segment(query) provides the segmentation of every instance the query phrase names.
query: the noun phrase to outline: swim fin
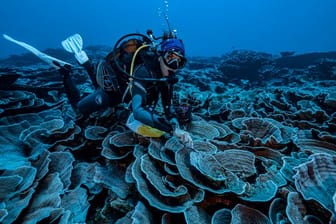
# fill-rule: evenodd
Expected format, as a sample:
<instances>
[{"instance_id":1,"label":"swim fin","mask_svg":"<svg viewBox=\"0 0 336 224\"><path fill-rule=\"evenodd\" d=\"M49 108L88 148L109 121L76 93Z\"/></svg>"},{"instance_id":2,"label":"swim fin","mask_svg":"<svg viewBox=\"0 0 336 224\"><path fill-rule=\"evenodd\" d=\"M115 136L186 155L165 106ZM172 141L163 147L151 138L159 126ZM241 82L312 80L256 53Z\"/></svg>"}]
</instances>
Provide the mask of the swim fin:
<instances>
[{"instance_id":1,"label":"swim fin","mask_svg":"<svg viewBox=\"0 0 336 224\"><path fill-rule=\"evenodd\" d=\"M38 57L43 61L49 64L57 69L61 69L60 68L65 66L65 65L69 66L73 66L71 64L61 60L48 55L42 52L30 45L24 42L19 41L5 34L3 34L3 37L7 40L12 42L26 49Z\"/></svg>"},{"instance_id":2,"label":"swim fin","mask_svg":"<svg viewBox=\"0 0 336 224\"><path fill-rule=\"evenodd\" d=\"M79 34L75 34L71 36L62 41L61 43L64 49L70 53L72 53L76 56L75 57L80 64L83 64L89 60L89 59L85 51L82 50L83 46L83 42L82 38Z\"/></svg>"}]
</instances>

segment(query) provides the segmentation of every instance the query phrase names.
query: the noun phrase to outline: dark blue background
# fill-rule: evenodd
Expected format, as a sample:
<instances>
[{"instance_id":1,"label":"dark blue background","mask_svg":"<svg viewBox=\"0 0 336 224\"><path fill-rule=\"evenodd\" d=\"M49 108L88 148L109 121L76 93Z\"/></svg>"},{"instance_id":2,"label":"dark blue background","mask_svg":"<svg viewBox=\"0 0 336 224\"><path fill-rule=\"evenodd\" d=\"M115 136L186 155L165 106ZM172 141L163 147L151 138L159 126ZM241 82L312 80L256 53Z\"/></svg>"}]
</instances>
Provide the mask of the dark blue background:
<instances>
[{"instance_id":1,"label":"dark blue background","mask_svg":"<svg viewBox=\"0 0 336 224\"><path fill-rule=\"evenodd\" d=\"M203 1L187 0L169 0L168 5L168 16L172 26L178 30L180 36L185 40L188 56L218 56L234 49L245 49L277 53L288 50L299 52L329 51L336 50L336 0L232 0L228 1L222 0ZM40 49L60 47L60 41L69 35L78 32L83 36L85 45L113 45L117 38L126 33L137 31L145 32L147 28L152 28L159 35L166 27L163 14L159 11L166 11L165 2L161 0L146 0L142 1L126 0L122 1L104 0L89 1L79 0L31 0L27 1L19 0L2 0L0 4L0 34L5 33L19 40L25 41ZM24 50L0 37L0 58L13 54L24 53Z\"/></svg>"}]
</instances>

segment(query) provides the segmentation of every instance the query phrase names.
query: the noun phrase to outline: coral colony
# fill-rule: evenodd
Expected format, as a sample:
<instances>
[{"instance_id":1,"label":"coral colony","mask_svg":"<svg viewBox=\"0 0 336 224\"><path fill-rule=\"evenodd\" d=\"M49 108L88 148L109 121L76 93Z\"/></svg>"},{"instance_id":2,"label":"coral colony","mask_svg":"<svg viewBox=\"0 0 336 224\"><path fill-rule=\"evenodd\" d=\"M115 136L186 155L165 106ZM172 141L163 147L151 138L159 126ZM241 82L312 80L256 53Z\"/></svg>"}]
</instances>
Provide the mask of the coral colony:
<instances>
[{"instance_id":1,"label":"coral colony","mask_svg":"<svg viewBox=\"0 0 336 224\"><path fill-rule=\"evenodd\" d=\"M0 223L200 223L335 223L336 156L336 53L317 53L298 55L286 52L278 56L250 51L234 51L217 58L190 58L187 68L178 74L179 82L176 87L178 100L192 106L192 121L183 127L191 133L194 143L193 149L186 147L173 137L166 139L144 138L133 133L124 126L129 111L120 109L115 113L113 109L99 112L85 119L76 116L65 97L58 72L32 59L31 55L13 56L0 62L1 93L0 114L0 142L1 146L0 169ZM83 92L91 92L92 88L84 72L77 66L74 74ZM98 58L105 55L108 50L101 48L88 48L88 53ZM69 62L73 59L54 50L52 54Z\"/></svg>"}]
</instances>

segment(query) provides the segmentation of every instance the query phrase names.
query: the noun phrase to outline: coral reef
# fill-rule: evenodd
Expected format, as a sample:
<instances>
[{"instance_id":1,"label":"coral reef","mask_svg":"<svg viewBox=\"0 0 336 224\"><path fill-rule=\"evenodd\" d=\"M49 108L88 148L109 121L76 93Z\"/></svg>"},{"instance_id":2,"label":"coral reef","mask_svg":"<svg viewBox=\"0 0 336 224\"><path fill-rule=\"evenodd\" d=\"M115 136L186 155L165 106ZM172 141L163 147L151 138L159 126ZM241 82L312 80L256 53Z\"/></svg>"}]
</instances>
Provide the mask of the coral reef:
<instances>
[{"instance_id":1,"label":"coral reef","mask_svg":"<svg viewBox=\"0 0 336 224\"><path fill-rule=\"evenodd\" d=\"M177 74L180 82L175 86L179 102L189 104L192 108L192 119L182 127L192 135L194 143L192 148L184 146L175 137L159 138L146 138L133 133L124 126L129 111L109 109L92 114L88 119L77 116L66 99L61 80L56 71L31 59L32 55L14 56L0 62L0 151L0 223L12 223L241 223L336 223L336 101L335 97L336 75L335 52L297 55L292 52L282 52L281 57L264 53L248 51L235 51L218 58L191 58L186 69ZM82 68L76 66L73 73L83 94L93 91L91 84ZM108 51L103 47L90 47L87 52L98 58ZM50 48L49 53L67 60L74 60Z\"/></svg>"}]
</instances>

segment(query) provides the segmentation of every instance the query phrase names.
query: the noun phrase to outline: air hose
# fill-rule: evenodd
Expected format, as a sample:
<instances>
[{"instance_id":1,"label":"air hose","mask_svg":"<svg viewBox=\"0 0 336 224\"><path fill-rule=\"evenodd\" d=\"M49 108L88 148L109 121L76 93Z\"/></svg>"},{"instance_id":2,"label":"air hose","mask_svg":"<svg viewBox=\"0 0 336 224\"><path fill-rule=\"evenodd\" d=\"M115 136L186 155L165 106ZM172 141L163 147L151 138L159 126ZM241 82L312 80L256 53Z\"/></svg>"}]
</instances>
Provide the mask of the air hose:
<instances>
[{"instance_id":1,"label":"air hose","mask_svg":"<svg viewBox=\"0 0 336 224\"><path fill-rule=\"evenodd\" d=\"M130 79L133 79L134 66L136 57L137 57L137 54L143 49L147 47L150 47L150 45L149 45L143 44L145 45L140 46L135 52L132 58L130 69Z\"/></svg>"}]
</instances>

